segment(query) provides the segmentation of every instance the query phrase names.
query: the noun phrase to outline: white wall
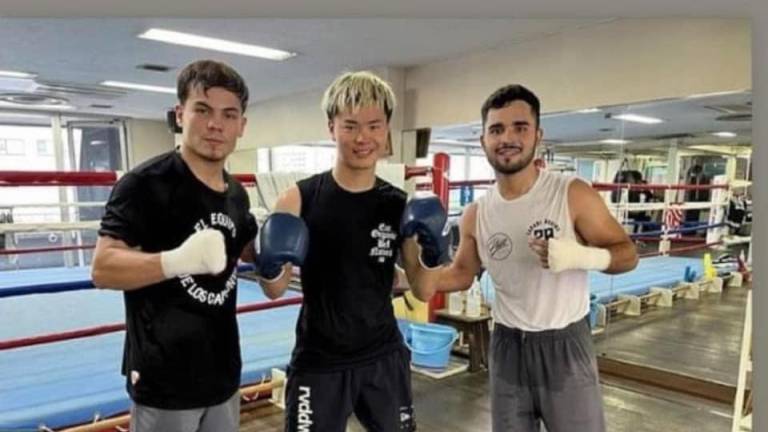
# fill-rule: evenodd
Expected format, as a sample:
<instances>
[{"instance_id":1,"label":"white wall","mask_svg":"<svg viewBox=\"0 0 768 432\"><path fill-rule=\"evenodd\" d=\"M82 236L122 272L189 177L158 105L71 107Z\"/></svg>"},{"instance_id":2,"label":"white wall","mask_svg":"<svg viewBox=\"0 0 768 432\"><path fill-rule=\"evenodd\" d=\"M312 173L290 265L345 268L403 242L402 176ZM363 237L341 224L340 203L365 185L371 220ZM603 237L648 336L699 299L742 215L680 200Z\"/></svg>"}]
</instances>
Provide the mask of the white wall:
<instances>
[{"instance_id":1,"label":"white wall","mask_svg":"<svg viewBox=\"0 0 768 432\"><path fill-rule=\"evenodd\" d=\"M391 81L399 100L396 116L393 120L393 139L399 140L401 130L478 121L481 104L492 91L503 84L519 81L536 91L542 99L544 112L681 97L693 94L751 88L750 26L748 20L722 19L621 19L535 40L493 49L408 69L380 68L373 70ZM256 157L254 149L329 139L325 117L320 108L323 88L252 104L247 111L248 125L231 164L233 173L255 171Z\"/></svg>"},{"instance_id":2,"label":"white wall","mask_svg":"<svg viewBox=\"0 0 768 432\"><path fill-rule=\"evenodd\" d=\"M621 19L532 41L409 69L406 80L408 99L405 123L406 128L453 124L479 120L481 104L492 91L505 84L518 83L526 85L539 95L543 105L542 111L547 112L687 96L700 93L751 88L750 26L748 20L716 19Z\"/></svg>"},{"instance_id":3,"label":"white wall","mask_svg":"<svg viewBox=\"0 0 768 432\"><path fill-rule=\"evenodd\" d=\"M128 169L132 168L152 157L171 150L174 148L175 139L173 134L169 130L165 122L161 121L131 119L126 122L127 136Z\"/></svg>"},{"instance_id":4,"label":"white wall","mask_svg":"<svg viewBox=\"0 0 768 432\"><path fill-rule=\"evenodd\" d=\"M243 138L239 141L238 148L243 150L248 149L272 147L278 145L294 144L329 139L326 123L325 116L320 107L323 90L316 90L300 93L277 99L252 103L246 111L247 123Z\"/></svg>"},{"instance_id":5,"label":"white wall","mask_svg":"<svg viewBox=\"0 0 768 432\"><path fill-rule=\"evenodd\" d=\"M253 148L243 148L239 146L229 157L227 161L227 171L234 174L252 174L257 172L257 149Z\"/></svg>"}]
</instances>

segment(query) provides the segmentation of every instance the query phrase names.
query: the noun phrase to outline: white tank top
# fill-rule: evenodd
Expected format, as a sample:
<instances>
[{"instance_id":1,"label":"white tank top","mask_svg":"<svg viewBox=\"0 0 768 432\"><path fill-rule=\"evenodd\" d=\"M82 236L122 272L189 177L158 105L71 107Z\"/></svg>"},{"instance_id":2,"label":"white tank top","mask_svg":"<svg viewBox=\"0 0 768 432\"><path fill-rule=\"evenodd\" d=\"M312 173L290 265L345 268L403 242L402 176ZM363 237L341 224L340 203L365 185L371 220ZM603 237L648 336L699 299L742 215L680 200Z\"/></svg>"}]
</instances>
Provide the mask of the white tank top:
<instances>
[{"instance_id":1,"label":"white tank top","mask_svg":"<svg viewBox=\"0 0 768 432\"><path fill-rule=\"evenodd\" d=\"M568 188L573 177L541 170L532 188L524 195L512 200L503 199L495 184L486 195L477 200L476 236L480 258L489 275L495 290L495 298L492 312L493 320L505 326L530 331L559 329L585 317L589 310L588 272L581 270L566 271L556 274L541 267L538 258L528 245L528 238L577 238L568 207Z\"/></svg>"}]
</instances>

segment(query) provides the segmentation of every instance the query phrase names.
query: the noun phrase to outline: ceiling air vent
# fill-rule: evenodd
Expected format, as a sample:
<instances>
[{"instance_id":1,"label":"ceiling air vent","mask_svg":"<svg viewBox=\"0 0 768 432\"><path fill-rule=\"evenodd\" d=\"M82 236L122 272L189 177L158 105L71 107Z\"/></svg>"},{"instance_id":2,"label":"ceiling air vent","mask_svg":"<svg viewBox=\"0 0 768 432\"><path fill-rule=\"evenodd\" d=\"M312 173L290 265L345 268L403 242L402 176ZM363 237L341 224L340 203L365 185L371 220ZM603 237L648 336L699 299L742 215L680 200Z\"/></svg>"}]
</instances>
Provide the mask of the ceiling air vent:
<instances>
[{"instance_id":1,"label":"ceiling air vent","mask_svg":"<svg viewBox=\"0 0 768 432\"><path fill-rule=\"evenodd\" d=\"M154 64L141 64L136 66L137 69L145 70L155 72L169 72L172 68L172 67L164 65Z\"/></svg>"},{"instance_id":2,"label":"ceiling air vent","mask_svg":"<svg viewBox=\"0 0 768 432\"><path fill-rule=\"evenodd\" d=\"M126 91L119 89L102 86L78 84L72 83L48 81L38 81L37 93L41 93L66 96L81 96L102 99L114 99L127 95Z\"/></svg>"},{"instance_id":3,"label":"ceiling air vent","mask_svg":"<svg viewBox=\"0 0 768 432\"><path fill-rule=\"evenodd\" d=\"M0 101L21 105L35 106L40 105L64 105L68 104L69 100L62 97L29 93L0 93Z\"/></svg>"},{"instance_id":4,"label":"ceiling air vent","mask_svg":"<svg viewBox=\"0 0 768 432\"><path fill-rule=\"evenodd\" d=\"M752 110L750 102L743 104L728 104L708 105L704 106L704 108L718 112L718 113L730 115L731 114L750 114Z\"/></svg>"},{"instance_id":5,"label":"ceiling air vent","mask_svg":"<svg viewBox=\"0 0 768 432\"><path fill-rule=\"evenodd\" d=\"M751 112L746 114L729 114L716 117L716 121L732 122L747 121L752 121L752 116Z\"/></svg>"},{"instance_id":6,"label":"ceiling air vent","mask_svg":"<svg viewBox=\"0 0 768 432\"><path fill-rule=\"evenodd\" d=\"M681 139L692 138L693 136L692 134L688 133L677 133L673 134L669 134L656 136L653 136L654 139L662 140L675 139Z\"/></svg>"}]
</instances>

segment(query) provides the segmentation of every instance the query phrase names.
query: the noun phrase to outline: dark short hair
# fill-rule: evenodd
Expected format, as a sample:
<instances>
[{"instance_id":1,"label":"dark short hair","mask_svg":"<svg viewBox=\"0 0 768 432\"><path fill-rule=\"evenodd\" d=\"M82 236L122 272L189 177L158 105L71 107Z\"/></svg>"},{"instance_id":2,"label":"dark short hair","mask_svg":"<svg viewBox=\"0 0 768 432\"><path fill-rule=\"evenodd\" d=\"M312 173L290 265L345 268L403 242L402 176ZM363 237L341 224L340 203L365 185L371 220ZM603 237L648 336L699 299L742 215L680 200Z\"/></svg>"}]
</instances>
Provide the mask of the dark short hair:
<instances>
[{"instance_id":1,"label":"dark short hair","mask_svg":"<svg viewBox=\"0 0 768 432\"><path fill-rule=\"evenodd\" d=\"M177 92L178 98L181 104L185 103L188 97L190 89L199 86L205 92L214 87L221 87L235 94L240 101L242 111L245 112L248 103L249 93L247 86L241 76L231 67L223 63L211 60L200 60L187 65L180 73L177 80Z\"/></svg>"},{"instance_id":2,"label":"dark short hair","mask_svg":"<svg viewBox=\"0 0 768 432\"><path fill-rule=\"evenodd\" d=\"M514 101L519 100L526 102L530 105L536 121L536 128L540 123L540 102L537 96L531 91L522 85L516 84L511 84L500 88L493 92L486 100L482 106L481 111L482 125L484 129L488 113L491 109L499 109L503 108Z\"/></svg>"}]
</instances>

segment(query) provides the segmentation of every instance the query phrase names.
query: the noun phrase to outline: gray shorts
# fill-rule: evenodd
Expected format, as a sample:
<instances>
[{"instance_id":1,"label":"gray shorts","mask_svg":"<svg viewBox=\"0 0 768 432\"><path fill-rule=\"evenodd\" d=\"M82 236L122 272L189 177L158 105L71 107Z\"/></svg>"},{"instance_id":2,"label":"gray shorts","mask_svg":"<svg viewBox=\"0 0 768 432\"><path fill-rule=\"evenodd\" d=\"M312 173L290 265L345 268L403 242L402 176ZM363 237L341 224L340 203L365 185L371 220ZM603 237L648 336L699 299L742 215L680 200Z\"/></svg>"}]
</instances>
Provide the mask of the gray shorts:
<instances>
[{"instance_id":1,"label":"gray shorts","mask_svg":"<svg viewBox=\"0 0 768 432\"><path fill-rule=\"evenodd\" d=\"M238 432L240 424L240 394L238 390L233 396L223 403L209 407L183 410L167 410L150 407L134 403L131 409L130 432Z\"/></svg>"},{"instance_id":2,"label":"gray shorts","mask_svg":"<svg viewBox=\"0 0 768 432\"><path fill-rule=\"evenodd\" d=\"M590 329L586 320L580 320L562 329L537 332L526 332L496 324L491 336L490 359L490 377L493 432L539 432L542 422L548 432L604 432L605 428L602 398Z\"/></svg>"}]
</instances>

